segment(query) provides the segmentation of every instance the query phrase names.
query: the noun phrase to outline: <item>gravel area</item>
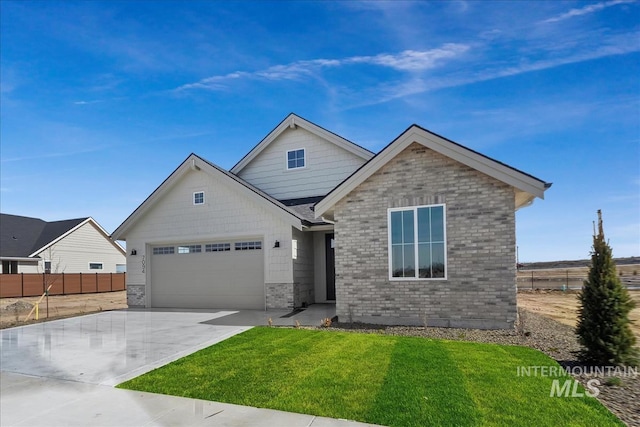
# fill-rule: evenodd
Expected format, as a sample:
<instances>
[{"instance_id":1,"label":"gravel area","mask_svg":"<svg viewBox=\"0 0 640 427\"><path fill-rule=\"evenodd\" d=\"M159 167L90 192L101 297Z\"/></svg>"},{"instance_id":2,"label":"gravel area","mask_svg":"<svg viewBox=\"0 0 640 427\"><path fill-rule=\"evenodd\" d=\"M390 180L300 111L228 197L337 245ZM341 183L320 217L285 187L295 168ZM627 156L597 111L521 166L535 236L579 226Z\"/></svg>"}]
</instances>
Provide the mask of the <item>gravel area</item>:
<instances>
[{"instance_id":1,"label":"gravel area","mask_svg":"<svg viewBox=\"0 0 640 427\"><path fill-rule=\"evenodd\" d=\"M575 336L573 328L543 316L520 309L520 321L516 330L489 330L392 326L334 323L329 330L354 331L364 333L377 333L390 335L422 337L477 342L527 346L541 351L575 374L574 377L586 385L587 380L596 379L600 380L598 400L629 426L640 427L640 375L633 375L633 371L627 371L627 375L616 376L612 373L601 375L592 375L593 370L578 363L576 355L580 348Z\"/></svg>"}]
</instances>

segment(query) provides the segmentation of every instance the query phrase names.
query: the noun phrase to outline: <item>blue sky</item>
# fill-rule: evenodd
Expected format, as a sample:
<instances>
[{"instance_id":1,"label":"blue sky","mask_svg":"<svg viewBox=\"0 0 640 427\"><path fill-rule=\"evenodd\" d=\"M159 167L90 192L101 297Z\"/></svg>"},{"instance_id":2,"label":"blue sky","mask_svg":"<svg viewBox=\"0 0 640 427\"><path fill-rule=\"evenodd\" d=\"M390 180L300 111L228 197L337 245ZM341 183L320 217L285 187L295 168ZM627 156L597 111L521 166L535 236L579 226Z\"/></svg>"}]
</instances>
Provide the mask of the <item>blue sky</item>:
<instances>
[{"instance_id":1,"label":"blue sky","mask_svg":"<svg viewBox=\"0 0 640 427\"><path fill-rule=\"evenodd\" d=\"M521 261L588 258L596 209L603 209L606 233L616 256L640 256L640 2L617 0L586 2L559 1L341 2L115 2L0 1L0 49L0 207L2 212L51 220L92 216L110 233L192 152L229 169L291 111L375 152L414 123L554 184L543 199L517 213L517 237Z\"/></svg>"}]
</instances>

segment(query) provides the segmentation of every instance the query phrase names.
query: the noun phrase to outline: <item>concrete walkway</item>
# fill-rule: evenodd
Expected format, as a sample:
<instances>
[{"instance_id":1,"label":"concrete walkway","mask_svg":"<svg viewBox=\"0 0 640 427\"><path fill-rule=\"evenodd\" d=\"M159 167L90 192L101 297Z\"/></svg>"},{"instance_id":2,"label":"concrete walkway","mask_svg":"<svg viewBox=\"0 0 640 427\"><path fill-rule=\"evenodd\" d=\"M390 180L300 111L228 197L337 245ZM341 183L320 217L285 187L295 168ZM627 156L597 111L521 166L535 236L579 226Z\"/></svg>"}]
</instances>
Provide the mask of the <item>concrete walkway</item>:
<instances>
[{"instance_id":1,"label":"concrete walkway","mask_svg":"<svg viewBox=\"0 0 640 427\"><path fill-rule=\"evenodd\" d=\"M240 310L228 315L214 318L204 322L211 325L244 326L248 325L255 326L267 326L270 318L273 326L294 326L298 322L304 326L320 326L321 322L326 318L332 319L336 314L335 304L314 304L304 309L301 309L294 314L289 310Z\"/></svg>"},{"instance_id":2,"label":"concrete walkway","mask_svg":"<svg viewBox=\"0 0 640 427\"><path fill-rule=\"evenodd\" d=\"M112 386L249 329L251 325L215 325L210 322L239 313L231 311L206 312L148 311L129 311L125 310L102 313L7 329L0 331L0 426L74 426L166 426L170 425L209 426L365 426L359 423L228 404L117 389Z\"/></svg>"}]
</instances>

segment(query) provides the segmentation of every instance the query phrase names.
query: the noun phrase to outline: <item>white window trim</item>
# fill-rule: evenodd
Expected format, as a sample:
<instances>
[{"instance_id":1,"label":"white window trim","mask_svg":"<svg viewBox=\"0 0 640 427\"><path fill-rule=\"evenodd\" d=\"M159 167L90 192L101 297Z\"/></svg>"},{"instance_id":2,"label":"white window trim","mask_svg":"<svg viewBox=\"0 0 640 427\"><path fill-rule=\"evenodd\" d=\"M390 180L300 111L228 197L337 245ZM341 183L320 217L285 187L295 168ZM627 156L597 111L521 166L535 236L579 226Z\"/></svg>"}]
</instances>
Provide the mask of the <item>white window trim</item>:
<instances>
[{"instance_id":1,"label":"white window trim","mask_svg":"<svg viewBox=\"0 0 640 427\"><path fill-rule=\"evenodd\" d=\"M193 192L192 201L193 205L196 206L200 206L205 205L206 201L206 199L205 192L201 190L202 191L197 191ZM196 194L200 194L198 193L202 193L203 200L202 203L196 203L195 198Z\"/></svg>"},{"instance_id":2,"label":"white window trim","mask_svg":"<svg viewBox=\"0 0 640 427\"><path fill-rule=\"evenodd\" d=\"M298 170L307 169L306 168L308 164L308 159L307 152L305 147L301 147L301 148L292 149L285 152L285 169L288 171L294 171ZM291 152L298 151L303 149L304 153L304 157L303 155L304 162L304 166L301 167L289 168L288 158L288 154Z\"/></svg>"},{"instance_id":3,"label":"white window trim","mask_svg":"<svg viewBox=\"0 0 640 427\"><path fill-rule=\"evenodd\" d=\"M447 238L447 225L446 204L432 204L430 205L408 206L404 207L392 208L387 208L388 232L388 275L390 281L443 281L448 280L448 268L447 249L448 245ZM417 214L418 208L437 207L442 205L443 209L443 229L444 251L444 268L445 272L444 277L438 278L403 277L393 277L392 254L391 219L391 212L414 210L414 245L417 245L418 239ZM417 247L414 251L415 257L416 274L419 274L418 252Z\"/></svg>"},{"instance_id":4,"label":"white window trim","mask_svg":"<svg viewBox=\"0 0 640 427\"><path fill-rule=\"evenodd\" d=\"M104 263L102 262L97 262L93 261L88 263L88 270L104 270ZM100 264L101 266L101 268L97 269L93 269L91 268L91 264Z\"/></svg>"}]
</instances>

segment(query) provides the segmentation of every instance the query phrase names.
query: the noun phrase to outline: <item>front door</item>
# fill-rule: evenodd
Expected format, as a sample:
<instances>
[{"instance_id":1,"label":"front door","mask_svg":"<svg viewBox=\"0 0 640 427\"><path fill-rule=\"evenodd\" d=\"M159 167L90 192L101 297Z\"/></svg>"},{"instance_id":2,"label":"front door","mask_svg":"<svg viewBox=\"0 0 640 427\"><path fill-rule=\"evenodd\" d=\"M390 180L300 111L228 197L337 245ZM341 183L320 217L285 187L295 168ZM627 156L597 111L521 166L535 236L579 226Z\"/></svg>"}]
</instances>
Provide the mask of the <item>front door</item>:
<instances>
[{"instance_id":1,"label":"front door","mask_svg":"<svg viewBox=\"0 0 640 427\"><path fill-rule=\"evenodd\" d=\"M326 259L326 300L336 300L335 291L335 248L334 234L326 234L325 237Z\"/></svg>"}]
</instances>

